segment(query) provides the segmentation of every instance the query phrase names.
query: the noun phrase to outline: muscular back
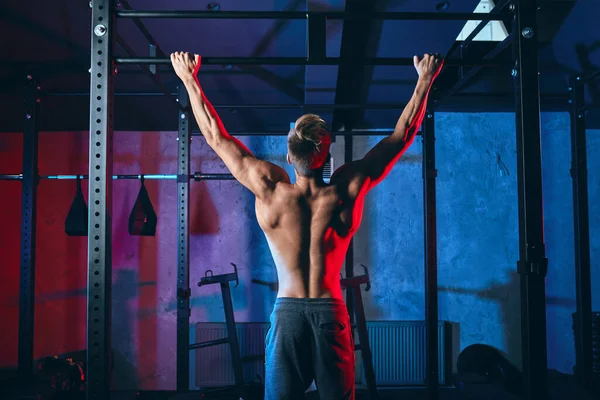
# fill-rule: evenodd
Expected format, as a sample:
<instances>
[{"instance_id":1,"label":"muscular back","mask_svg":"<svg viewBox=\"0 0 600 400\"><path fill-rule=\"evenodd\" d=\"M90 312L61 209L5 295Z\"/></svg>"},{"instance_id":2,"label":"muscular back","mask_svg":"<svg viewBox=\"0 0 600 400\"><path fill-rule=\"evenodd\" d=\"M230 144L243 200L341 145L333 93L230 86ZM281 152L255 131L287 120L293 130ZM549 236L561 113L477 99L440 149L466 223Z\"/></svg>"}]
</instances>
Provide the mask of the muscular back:
<instances>
[{"instance_id":1,"label":"muscular back","mask_svg":"<svg viewBox=\"0 0 600 400\"><path fill-rule=\"evenodd\" d=\"M279 182L268 199L256 199L256 213L258 221L266 236L277 269L279 284L279 297L315 298L342 298L340 283L340 272L350 241L361 221L364 201L364 191L360 190L363 182L355 176L352 180L345 178L343 174L336 174L330 185L323 183L304 189L286 182Z\"/></svg>"}]
</instances>

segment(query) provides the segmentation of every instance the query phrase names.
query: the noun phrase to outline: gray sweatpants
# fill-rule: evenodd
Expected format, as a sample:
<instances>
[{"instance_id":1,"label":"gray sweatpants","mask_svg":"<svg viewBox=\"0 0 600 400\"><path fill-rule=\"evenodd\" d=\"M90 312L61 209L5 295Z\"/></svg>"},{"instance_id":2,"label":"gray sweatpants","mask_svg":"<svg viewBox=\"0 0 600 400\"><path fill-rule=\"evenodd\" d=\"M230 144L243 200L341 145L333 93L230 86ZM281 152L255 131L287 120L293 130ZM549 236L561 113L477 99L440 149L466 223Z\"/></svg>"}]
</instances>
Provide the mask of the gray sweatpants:
<instances>
[{"instance_id":1,"label":"gray sweatpants","mask_svg":"<svg viewBox=\"0 0 600 400\"><path fill-rule=\"evenodd\" d=\"M313 299L277 298L270 320L271 324L266 336L266 353L265 400L291 400L302 399L304 394L314 379L321 400L355 400L355 364L354 343L347 308L342 300L334 299Z\"/></svg>"}]
</instances>

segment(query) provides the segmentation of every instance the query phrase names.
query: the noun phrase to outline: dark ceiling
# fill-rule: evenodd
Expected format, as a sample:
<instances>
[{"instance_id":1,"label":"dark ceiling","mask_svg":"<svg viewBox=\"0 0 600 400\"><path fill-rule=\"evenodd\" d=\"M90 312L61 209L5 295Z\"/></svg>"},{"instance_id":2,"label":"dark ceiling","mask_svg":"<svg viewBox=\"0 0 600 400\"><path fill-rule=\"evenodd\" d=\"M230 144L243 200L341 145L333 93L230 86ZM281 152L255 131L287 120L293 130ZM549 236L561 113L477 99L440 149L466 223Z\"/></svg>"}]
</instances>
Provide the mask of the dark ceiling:
<instances>
[{"instance_id":1,"label":"dark ceiling","mask_svg":"<svg viewBox=\"0 0 600 400\"><path fill-rule=\"evenodd\" d=\"M397 104L389 109L341 110L303 108L317 112L333 122L334 127L390 128L396 121L402 104L410 97L416 78L414 68L402 66L362 66L345 63L340 66L208 66L202 67L200 80L209 98L218 109L227 127L233 132L284 132L304 110L295 104ZM21 131L24 76L32 74L42 86L40 125L41 130L88 130L88 111L90 32L90 8L87 0L20 1L4 0L0 6L2 61L0 65L0 131ZM143 23L165 53L181 50L216 57L304 57L307 44L306 20L228 20L144 19ZM600 0L559 1L541 0L538 18L540 38L540 83L543 110L568 110L568 81L574 74L586 74L600 67L600 30L598 24ZM464 25L464 21L354 21L345 23L332 20L327 23L327 55L358 57L408 57L426 52L447 53ZM116 77L115 126L116 130L177 130L177 109L140 67L121 65ZM439 0L360 1L356 0L219 0L222 11L344 11L366 13L375 11L430 12L472 12L480 0L452 0L445 11L437 11ZM506 111L512 109L511 46L498 56L504 67L486 67L456 94L443 101L436 109L451 111ZM149 43L132 20L119 18L116 29L126 45L116 44L116 56L128 56L125 47L142 58L149 55ZM121 9L158 10L169 9L206 10L210 1L129 0L121 5ZM600 91L596 82L587 86L586 101L590 106L588 124L599 126ZM439 80L438 94L450 88L468 68L448 67ZM462 51L465 58L482 57L498 43L477 42ZM157 75L169 91L176 92L178 81L168 66L161 66ZM286 108L266 108L259 105L290 105Z\"/></svg>"}]
</instances>

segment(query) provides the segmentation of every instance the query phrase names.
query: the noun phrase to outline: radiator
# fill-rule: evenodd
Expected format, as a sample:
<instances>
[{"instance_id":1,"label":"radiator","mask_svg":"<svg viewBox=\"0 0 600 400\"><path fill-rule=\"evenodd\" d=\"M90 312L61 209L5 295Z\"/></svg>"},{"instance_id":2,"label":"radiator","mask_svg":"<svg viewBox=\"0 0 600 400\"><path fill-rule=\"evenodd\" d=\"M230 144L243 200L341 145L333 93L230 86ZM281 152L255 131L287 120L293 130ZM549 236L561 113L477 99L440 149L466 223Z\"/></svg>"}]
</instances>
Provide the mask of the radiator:
<instances>
[{"instance_id":1,"label":"radiator","mask_svg":"<svg viewBox=\"0 0 600 400\"><path fill-rule=\"evenodd\" d=\"M423 385L425 381L425 321L383 321L367 323L377 384L383 386ZM219 345L195 350L195 379L197 387L212 387L233 385L235 381L231 361L229 345ZM245 382L263 380L264 376L264 341L269 323L237 323L237 333L240 346L241 357L260 356L256 359L244 362L243 371ZM452 333L451 324L444 322L438 322L438 355L440 385L449 384L452 371ZM194 333L196 343L227 337L225 323L196 323ZM359 350L356 359L356 383L366 384ZM358 334L354 335L358 344Z\"/></svg>"},{"instance_id":2,"label":"radiator","mask_svg":"<svg viewBox=\"0 0 600 400\"><path fill-rule=\"evenodd\" d=\"M426 338L425 333L425 321L382 321L380 322L368 322L367 327L377 385L382 386L424 385L426 376L425 363ZM452 369L452 334L451 323L440 321L438 325L438 373L440 385L450 384ZM366 381L360 358L360 351L357 351L357 382L366 385Z\"/></svg>"}]
</instances>

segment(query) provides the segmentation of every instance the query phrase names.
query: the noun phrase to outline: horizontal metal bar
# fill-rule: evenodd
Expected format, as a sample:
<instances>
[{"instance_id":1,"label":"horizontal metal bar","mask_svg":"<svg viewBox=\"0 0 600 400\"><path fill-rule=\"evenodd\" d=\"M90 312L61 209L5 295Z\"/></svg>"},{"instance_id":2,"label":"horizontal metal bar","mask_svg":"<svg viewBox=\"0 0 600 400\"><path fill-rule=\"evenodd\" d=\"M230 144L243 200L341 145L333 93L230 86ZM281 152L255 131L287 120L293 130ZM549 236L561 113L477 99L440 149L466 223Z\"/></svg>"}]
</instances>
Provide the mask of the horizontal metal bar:
<instances>
[{"instance_id":1,"label":"horizontal metal bar","mask_svg":"<svg viewBox=\"0 0 600 400\"><path fill-rule=\"evenodd\" d=\"M333 11L315 12L291 11L215 11L181 10L143 11L120 10L115 12L116 16L122 18L165 18L210 19L287 19L306 20L309 15L321 16L328 19L343 20L363 20L367 19L388 20L417 20L454 21L458 20L462 21L475 20L502 20L505 16L486 13L445 13L423 12L380 12L365 14L353 14Z\"/></svg>"},{"instance_id":2,"label":"horizontal metal bar","mask_svg":"<svg viewBox=\"0 0 600 400\"><path fill-rule=\"evenodd\" d=\"M193 175L193 179L197 181L212 180L235 180L235 179L232 174L220 173L217 173L213 174L203 174Z\"/></svg>"},{"instance_id":3,"label":"horizontal metal bar","mask_svg":"<svg viewBox=\"0 0 600 400\"><path fill-rule=\"evenodd\" d=\"M392 128L373 128L371 129L357 129L350 131L340 131L332 132L336 136L376 136L385 135L393 132L395 130ZM287 136L289 132L283 129L280 131L254 132L228 132L232 135L237 137L244 136ZM203 136L199 130L193 131L192 136Z\"/></svg>"},{"instance_id":4,"label":"horizontal metal bar","mask_svg":"<svg viewBox=\"0 0 600 400\"><path fill-rule=\"evenodd\" d=\"M151 174L147 175L113 175L113 180L140 180L142 177L146 180L173 180L177 179L177 175L171 174L167 175L161 174ZM235 180L232 174L220 173L207 174L201 173L195 173L188 176L192 179L197 181L212 180ZM89 179L89 175L42 175L38 177L38 179L51 180L62 180ZM7 174L1 175L0 173L0 180L22 180L22 174Z\"/></svg>"},{"instance_id":5,"label":"horizontal metal bar","mask_svg":"<svg viewBox=\"0 0 600 400\"><path fill-rule=\"evenodd\" d=\"M269 108L269 109L286 108L290 109L307 107L323 109L332 108L346 108L385 109L404 108L407 103L382 103L360 104L322 104L318 103L294 104L213 104L213 108L238 108L242 109ZM514 94L509 92L503 93L471 92L473 93L460 93L453 97L468 98L493 98L491 99L513 98ZM165 95L161 92L122 92L114 94L115 96L130 97L162 97ZM85 97L89 96L89 92L42 92L42 96L55 97ZM542 99L559 100L567 101L570 97L567 93L547 93L540 95ZM172 93L173 97L178 93Z\"/></svg>"},{"instance_id":6,"label":"horizontal metal bar","mask_svg":"<svg viewBox=\"0 0 600 400\"><path fill-rule=\"evenodd\" d=\"M338 57L328 57L323 59L311 60L305 57L202 57L202 63L205 65L310 65L339 65L343 61ZM362 65L410 66L414 66L414 61L412 57L395 57L379 58L374 57L370 58L361 58L345 60L343 62L355 62ZM167 58L141 57L116 57L113 62L120 65L170 64L171 60ZM493 60L478 59L464 60L447 60L445 64L449 66L486 66L490 67L499 66L507 66L508 64Z\"/></svg>"},{"instance_id":7,"label":"horizontal metal bar","mask_svg":"<svg viewBox=\"0 0 600 400\"><path fill-rule=\"evenodd\" d=\"M198 343L189 345L189 349L192 350L213 346L217 345L230 343L228 338L222 338L224 339L219 339Z\"/></svg>"},{"instance_id":8,"label":"horizontal metal bar","mask_svg":"<svg viewBox=\"0 0 600 400\"><path fill-rule=\"evenodd\" d=\"M401 109L405 107L406 103L394 104L387 104L384 103L380 104L228 104L212 105L216 109L302 109L306 108L311 109ZM156 92L131 92L129 93L115 93L115 96L132 97L161 97L165 94ZM66 92L64 93L56 92L54 93L47 93L48 96L80 97L89 96L89 93L81 92Z\"/></svg>"},{"instance_id":9,"label":"horizontal metal bar","mask_svg":"<svg viewBox=\"0 0 600 400\"><path fill-rule=\"evenodd\" d=\"M3 174L1 175L0 176L0 180L21 180L23 179L23 175L21 174Z\"/></svg>"},{"instance_id":10,"label":"horizontal metal bar","mask_svg":"<svg viewBox=\"0 0 600 400\"><path fill-rule=\"evenodd\" d=\"M584 82L585 82L600 78L600 70L597 70L584 77L581 77L581 81Z\"/></svg>"}]
</instances>

